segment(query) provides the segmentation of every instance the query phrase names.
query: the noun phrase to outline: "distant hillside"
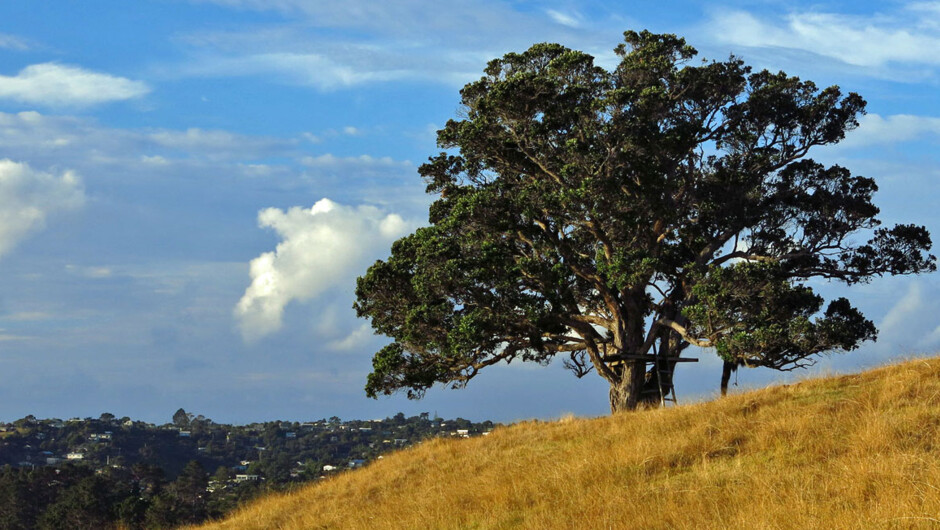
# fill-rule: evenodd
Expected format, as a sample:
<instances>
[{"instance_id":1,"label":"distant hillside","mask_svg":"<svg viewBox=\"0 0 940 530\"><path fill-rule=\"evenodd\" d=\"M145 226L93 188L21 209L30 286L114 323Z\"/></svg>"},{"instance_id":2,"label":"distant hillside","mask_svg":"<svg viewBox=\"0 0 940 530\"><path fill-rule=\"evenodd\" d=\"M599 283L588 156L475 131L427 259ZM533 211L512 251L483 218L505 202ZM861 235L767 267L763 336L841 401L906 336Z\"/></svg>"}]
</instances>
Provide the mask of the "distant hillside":
<instances>
[{"instance_id":1,"label":"distant hillside","mask_svg":"<svg viewBox=\"0 0 940 530\"><path fill-rule=\"evenodd\" d=\"M293 492L264 498L236 512L232 518L208 528L369 528L587 528L936 528L940 523L940 358L916 360L863 373L764 389L707 403L593 419L565 419L555 422L529 422L495 430L489 437L461 440L434 440L397 453L364 468Z\"/></svg>"},{"instance_id":2,"label":"distant hillside","mask_svg":"<svg viewBox=\"0 0 940 530\"><path fill-rule=\"evenodd\" d=\"M309 422L274 421L244 425L222 424L178 410L173 416L174 423L159 426L103 413L99 418L38 419L31 415L10 423L0 422L0 530L35 528L171 528L222 517L247 500L262 494L290 489L302 483L357 468L387 452L414 444L430 437L470 437L484 434L495 426L492 422L475 423L465 419L444 420L425 413L408 418L402 413L383 419L343 421L337 417Z\"/></svg>"}]
</instances>

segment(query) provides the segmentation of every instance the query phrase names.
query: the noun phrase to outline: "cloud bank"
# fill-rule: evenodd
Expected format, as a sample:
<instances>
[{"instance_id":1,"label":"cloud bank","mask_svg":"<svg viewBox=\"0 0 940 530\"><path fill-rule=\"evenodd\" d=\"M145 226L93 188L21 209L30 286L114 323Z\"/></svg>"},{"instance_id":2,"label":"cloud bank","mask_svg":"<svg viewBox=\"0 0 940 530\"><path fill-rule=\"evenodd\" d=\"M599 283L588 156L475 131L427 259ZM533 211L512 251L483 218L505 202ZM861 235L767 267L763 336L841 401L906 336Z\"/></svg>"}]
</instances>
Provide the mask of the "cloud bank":
<instances>
[{"instance_id":1,"label":"cloud bank","mask_svg":"<svg viewBox=\"0 0 940 530\"><path fill-rule=\"evenodd\" d=\"M899 114L882 117L881 115L872 113L859 118L860 127L849 133L840 145L844 147L859 147L877 144L890 144L921 140L940 140L940 118L934 117Z\"/></svg>"},{"instance_id":2,"label":"cloud bank","mask_svg":"<svg viewBox=\"0 0 940 530\"><path fill-rule=\"evenodd\" d=\"M148 93L151 89L145 83L111 75L95 72L77 67L52 63L43 63L26 67L15 76L0 76L0 98L9 99L25 103L59 106L85 106L140 97Z\"/></svg>"},{"instance_id":3,"label":"cloud bank","mask_svg":"<svg viewBox=\"0 0 940 530\"><path fill-rule=\"evenodd\" d=\"M274 251L261 254L250 262L251 283L233 311L244 339L250 342L281 329L284 309L290 302L311 300L334 286L351 287L355 277L365 270L368 263L385 253L393 241L411 230L413 226L397 214L385 212L373 206L345 206L324 198L309 208L292 207L286 211L275 208L263 209L258 215L259 227L273 229L281 240Z\"/></svg>"},{"instance_id":4,"label":"cloud bank","mask_svg":"<svg viewBox=\"0 0 940 530\"><path fill-rule=\"evenodd\" d=\"M241 10L258 10L278 13L291 24L255 25L247 29L235 27L225 31L197 32L176 37L195 51L194 62L173 69L166 74L204 77L261 76L267 80L313 87L322 91L332 91L372 84L395 82L432 82L460 86L479 77L488 61L511 50L525 50L533 43L547 40L563 42L596 54L610 54L624 28L622 19L613 24L604 9L601 13L583 13L570 9L536 9L503 0L473 0L448 4L446 10L430 0L352 0L340 3L297 0L194 0Z\"/></svg>"},{"instance_id":5,"label":"cloud bank","mask_svg":"<svg viewBox=\"0 0 940 530\"><path fill-rule=\"evenodd\" d=\"M797 49L832 58L851 65L866 67L878 67L893 63L940 65L940 56L934 50L940 49L939 25L924 23L924 14L931 6L922 4L891 15L874 15L864 16L816 12L792 12L777 20L762 19L745 11L727 10L716 13L708 25L712 34L722 42L751 47L771 47Z\"/></svg>"},{"instance_id":6,"label":"cloud bank","mask_svg":"<svg viewBox=\"0 0 940 530\"><path fill-rule=\"evenodd\" d=\"M60 211L78 209L84 202L84 194L80 179L72 172L68 171L59 176L35 170L25 163L19 163L6 159L0 159L0 257L5 256L21 241L30 234L44 227L48 216Z\"/></svg>"}]
</instances>

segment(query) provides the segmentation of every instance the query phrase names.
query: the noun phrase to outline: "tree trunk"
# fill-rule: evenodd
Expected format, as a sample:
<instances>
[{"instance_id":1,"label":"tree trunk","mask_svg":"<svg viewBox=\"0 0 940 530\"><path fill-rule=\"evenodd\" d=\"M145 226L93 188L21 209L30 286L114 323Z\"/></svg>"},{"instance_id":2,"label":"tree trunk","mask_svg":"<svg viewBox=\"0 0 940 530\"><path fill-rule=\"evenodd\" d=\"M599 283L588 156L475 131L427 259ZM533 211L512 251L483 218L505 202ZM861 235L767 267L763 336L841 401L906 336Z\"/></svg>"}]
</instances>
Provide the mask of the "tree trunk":
<instances>
[{"instance_id":1,"label":"tree trunk","mask_svg":"<svg viewBox=\"0 0 940 530\"><path fill-rule=\"evenodd\" d=\"M645 362L641 360L632 360L624 362L620 380L615 383L611 383L609 395L610 401L611 413L615 414L619 412L636 410L638 404L645 377Z\"/></svg>"},{"instance_id":2,"label":"tree trunk","mask_svg":"<svg viewBox=\"0 0 940 530\"><path fill-rule=\"evenodd\" d=\"M728 386L732 372L737 368L736 364L724 360L721 381L721 396L725 396L727 394Z\"/></svg>"}]
</instances>

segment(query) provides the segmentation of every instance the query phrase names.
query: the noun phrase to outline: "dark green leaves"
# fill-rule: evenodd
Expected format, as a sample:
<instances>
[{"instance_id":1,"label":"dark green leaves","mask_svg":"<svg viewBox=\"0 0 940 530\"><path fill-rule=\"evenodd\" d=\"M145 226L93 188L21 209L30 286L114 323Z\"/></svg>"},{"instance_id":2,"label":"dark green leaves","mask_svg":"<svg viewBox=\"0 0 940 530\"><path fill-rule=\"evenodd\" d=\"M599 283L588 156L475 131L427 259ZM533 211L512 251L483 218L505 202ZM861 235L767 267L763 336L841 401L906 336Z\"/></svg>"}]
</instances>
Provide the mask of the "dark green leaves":
<instances>
[{"instance_id":1,"label":"dark green leaves","mask_svg":"<svg viewBox=\"0 0 940 530\"><path fill-rule=\"evenodd\" d=\"M437 135L443 152L419 168L429 193L440 195L428 212L431 225L395 243L389 260L376 262L358 282L356 311L395 342L377 353L366 391L372 396L405 388L415 398L436 382L461 386L487 366L516 359L545 363L561 353L577 375L593 369L615 386L629 373L616 356L659 352L675 356L690 344L709 344L728 361L785 369L803 365L813 354L852 349L876 336L874 326L843 298L829 304L802 283L812 278L836 279L851 284L884 274L910 274L935 270L928 231L912 224L880 229L874 181L839 166L827 167L805 157L812 148L837 142L854 127L866 104L860 96L777 72L754 72L739 59L691 64L697 52L677 36L643 32L625 32L625 43L616 49L622 62L610 72L596 66L591 56L556 44L540 44L489 62L483 77L462 89L462 119L451 119Z\"/></svg>"},{"instance_id":2,"label":"dark green leaves","mask_svg":"<svg viewBox=\"0 0 940 530\"><path fill-rule=\"evenodd\" d=\"M821 309L822 299L808 287L790 282L787 272L778 265L738 263L731 266L714 269L693 288L696 303L686 308L686 313L693 323L695 335L709 339L722 359L731 362L741 361L750 366L764 366L779 369L802 365L803 360L818 353L835 350L849 351L856 348L862 341L876 339L874 324L867 320L844 298L833 301L821 317L812 318Z\"/></svg>"}]
</instances>

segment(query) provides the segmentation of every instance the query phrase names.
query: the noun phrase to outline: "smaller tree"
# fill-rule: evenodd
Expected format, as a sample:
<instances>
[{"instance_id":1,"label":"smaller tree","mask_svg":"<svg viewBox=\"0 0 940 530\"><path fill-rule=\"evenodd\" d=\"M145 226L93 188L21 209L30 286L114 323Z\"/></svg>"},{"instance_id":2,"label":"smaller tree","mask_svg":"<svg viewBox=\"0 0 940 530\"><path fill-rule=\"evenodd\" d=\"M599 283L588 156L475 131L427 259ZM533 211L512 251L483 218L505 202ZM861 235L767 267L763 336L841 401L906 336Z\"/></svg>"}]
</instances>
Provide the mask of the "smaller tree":
<instances>
[{"instance_id":1,"label":"smaller tree","mask_svg":"<svg viewBox=\"0 0 940 530\"><path fill-rule=\"evenodd\" d=\"M179 503L179 512L183 523L197 523L203 521L207 514L207 497L208 475L203 466L197 460L191 460L184 468L172 486Z\"/></svg>"},{"instance_id":2,"label":"smaller tree","mask_svg":"<svg viewBox=\"0 0 940 530\"><path fill-rule=\"evenodd\" d=\"M190 424L191 419L191 415L186 412L183 408L179 408L173 415L172 419L175 426L182 428L187 428Z\"/></svg>"}]
</instances>

